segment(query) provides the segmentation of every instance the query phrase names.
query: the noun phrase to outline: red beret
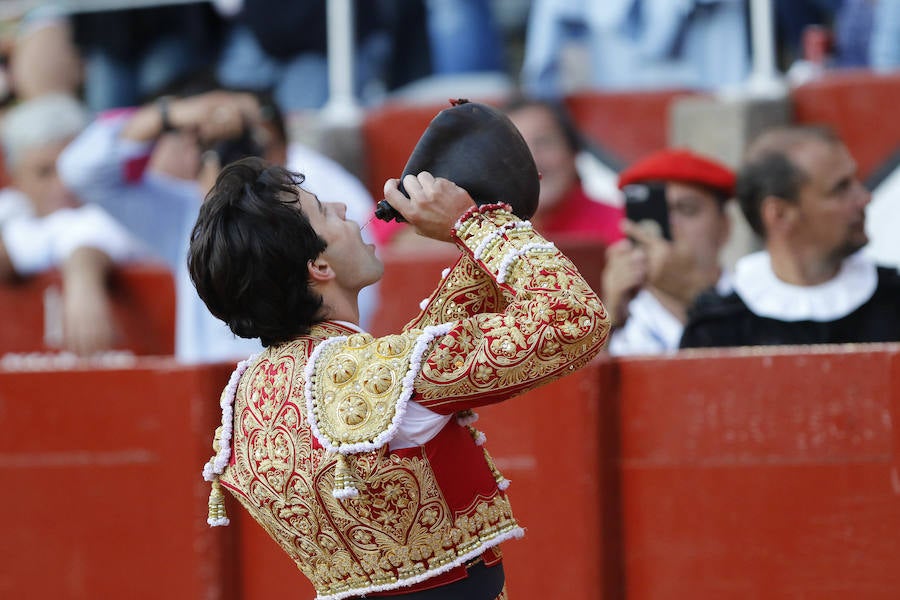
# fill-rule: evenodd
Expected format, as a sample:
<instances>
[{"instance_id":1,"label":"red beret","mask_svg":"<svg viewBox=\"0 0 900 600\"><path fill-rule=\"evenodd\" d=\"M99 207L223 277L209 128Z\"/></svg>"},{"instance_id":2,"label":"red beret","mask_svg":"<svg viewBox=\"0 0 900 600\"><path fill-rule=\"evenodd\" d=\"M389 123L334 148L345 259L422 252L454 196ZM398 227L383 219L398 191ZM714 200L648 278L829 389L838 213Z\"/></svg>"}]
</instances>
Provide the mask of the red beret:
<instances>
[{"instance_id":1,"label":"red beret","mask_svg":"<svg viewBox=\"0 0 900 600\"><path fill-rule=\"evenodd\" d=\"M723 193L728 197L733 197L736 177L732 170L722 164L684 149L666 149L654 153L634 163L620 173L618 185L620 189L629 184L654 181L672 181L703 186Z\"/></svg>"}]
</instances>

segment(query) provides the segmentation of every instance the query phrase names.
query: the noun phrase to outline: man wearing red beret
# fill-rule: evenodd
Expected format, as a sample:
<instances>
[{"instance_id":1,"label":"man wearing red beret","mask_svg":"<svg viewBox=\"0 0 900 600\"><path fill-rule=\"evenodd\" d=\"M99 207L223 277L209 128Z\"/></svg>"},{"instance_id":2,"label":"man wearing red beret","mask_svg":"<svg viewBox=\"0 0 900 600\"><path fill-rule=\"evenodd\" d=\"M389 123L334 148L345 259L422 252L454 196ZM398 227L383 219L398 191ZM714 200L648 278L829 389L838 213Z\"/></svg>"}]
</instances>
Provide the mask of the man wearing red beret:
<instances>
[{"instance_id":1,"label":"man wearing red beret","mask_svg":"<svg viewBox=\"0 0 900 600\"><path fill-rule=\"evenodd\" d=\"M627 205L635 206L632 191L636 188L645 195L659 189L661 212L656 223L624 221L622 228L629 237L609 247L603 279L604 299L615 328L609 347L610 354L620 355L660 353L677 350L689 307L700 292L713 286L722 291L730 289L730 278L719 265L719 253L729 237L730 223L725 210L726 201L734 195L735 174L724 165L685 149L666 149L652 154L635 163L620 174L619 187L626 191ZM648 197L641 202L649 203L654 200Z\"/></svg>"},{"instance_id":2,"label":"man wearing red beret","mask_svg":"<svg viewBox=\"0 0 900 600\"><path fill-rule=\"evenodd\" d=\"M694 305L680 347L711 347L761 345L900 341L900 272L877 266L859 251L869 242L865 229L865 209L872 196L857 177L856 164L843 142L828 128L794 126L767 131L749 146L737 183L737 197L751 227L764 238L765 250L741 258L735 266L732 294L703 294Z\"/></svg>"}]
</instances>

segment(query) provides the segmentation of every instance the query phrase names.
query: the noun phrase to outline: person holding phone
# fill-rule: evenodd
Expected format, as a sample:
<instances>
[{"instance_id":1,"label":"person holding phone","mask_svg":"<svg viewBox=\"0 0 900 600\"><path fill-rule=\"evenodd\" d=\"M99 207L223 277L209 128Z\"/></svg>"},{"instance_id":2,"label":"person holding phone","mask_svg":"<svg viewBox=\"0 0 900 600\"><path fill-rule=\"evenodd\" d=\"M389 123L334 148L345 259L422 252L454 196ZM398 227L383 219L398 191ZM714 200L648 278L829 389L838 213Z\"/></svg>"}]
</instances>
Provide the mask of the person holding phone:
<instances>
[{"instance_id":1,"label":"person holding phone","mask_svg":"<svg viewBox=\"0 0 900 600\"><path fill-rule=\"evenodd\" d=\"M627 238L609 247L603 277L604 302L608 309L614 329L609 346L612 355L655 354L676 350L687 318L687 310L699 293L714 286L721 292L730 289L730 276L720 267L719 254L729 237L730 222L725 211L726 202L734 196L735 174L725 165L688 150L666 149L654 153L635 163L620 174L619 185L625 196L625 218L621 227Z\"/></svg>"}]
</instances>

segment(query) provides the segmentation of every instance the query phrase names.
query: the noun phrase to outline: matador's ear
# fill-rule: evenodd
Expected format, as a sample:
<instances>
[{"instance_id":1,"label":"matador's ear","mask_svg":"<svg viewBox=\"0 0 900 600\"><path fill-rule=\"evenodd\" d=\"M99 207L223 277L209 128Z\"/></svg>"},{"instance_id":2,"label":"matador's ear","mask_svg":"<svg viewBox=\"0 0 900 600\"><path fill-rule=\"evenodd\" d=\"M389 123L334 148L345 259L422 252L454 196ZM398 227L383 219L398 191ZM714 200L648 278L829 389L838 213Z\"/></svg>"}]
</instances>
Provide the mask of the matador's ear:
<instances>
[{"instance_id":1,"label":"matador's ear","mask_svg":"<svg viewBox=\"0 0 900 600\"><path fill-rule=\"evenodd\" d=\"M321 255L315 259L308 261L307 267L310 280L313 283L322 283L334 279L335 275L330 263Z\"/></svg>"}]
</instances>

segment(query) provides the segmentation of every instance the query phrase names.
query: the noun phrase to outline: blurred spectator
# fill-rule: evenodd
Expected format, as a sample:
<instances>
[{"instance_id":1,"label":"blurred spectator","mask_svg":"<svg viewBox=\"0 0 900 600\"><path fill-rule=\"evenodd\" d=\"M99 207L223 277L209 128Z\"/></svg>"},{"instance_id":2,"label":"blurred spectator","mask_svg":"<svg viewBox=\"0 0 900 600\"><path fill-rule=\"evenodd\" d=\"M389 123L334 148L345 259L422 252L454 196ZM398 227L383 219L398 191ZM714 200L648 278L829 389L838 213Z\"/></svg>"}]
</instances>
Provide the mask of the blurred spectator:
<instances>
[{"instance_id":1,"label":"blurred spectator","mask_svg":"<svg viewBox=\"0 0 900 600\"><path fill-rule=\"evenodd\" d=\"M333 162L303 147L288 149L283 120L275 104L252 94L218 90L180 98L166 97L133 111L120 111L102 115L65 150L59 164L64 181L84 197L98 203L163 257L175 275L177 300L176 331L176 357L189 363L243 358L261 348L259 340L237 339L224 323L212 316L195 292L188 274L186 259L189 239L204 196L213 183L221 166L245 155L260 155L273 163L284 164L289 157L294 161L287 166L307 174L305 189L323 194L322 201L346 202L350 218L365 219L372 213L372 201L359 182ZM377 295L360 295L361 320L364 324L373 311ZM327 197L324 189L341 197Z\"/></svg>"},{"instance_id":2,"label":"blurred spectator","mask_svg":"<svg viewBox=\"0 0 900 600\"><path fill-rule=\"evenodd\" d=\"M823 76L828 68L834 65L834 36L831 28L818 25L810 25L803 30L803 48L801 57L791 63L786 72L786 78L791 85L796 87L807 83Z\"/></svg>"},{"instance_id":3,"label":"blurred spectator","mask_svg":"<svg viewBox=\"0 0 900 600\"><path fill-rule=\"evenodd\" d=\"M624 239L609 248L603 278L603 299L615 328L609 346L610 353L615 355L654 354L677 350L680 341L688 308L699 293L713 286L720 292L730 291L730 275L720 267L719 254L729 236L730 222L725 210L726 202L734 195L735 175L727 166L687 150L658 151L633 164L620 174L620 186L659 186L664 192L665 212L662 216L667 219L671 240L666 239L643 223L626 222L625 230L632 239Z\"/></svg>"},{"instance_id":4,"label":"blurred spectator","mask_svg":"<svg viewBox=\"0 0 900 600\"><path fill-rule=\"evenodd\" d=\"M389 52L384 74L384 88L389 92L430 76L433 71L428 29L422 27L422 23L427 22L427 14L424 0L390 0L379 4L389 43Z\"/></svg>"},{"instance_id":5,"label":"blurred spectator","mask_svg":"<svg viewBox=\"0 0 900 600\"><path fill-rule=\"evenodd\" d=\"M489 0L425 0L427 11L427 23L432 61L433 73L439 75L462 73L501 71L505 70L505 63L501 36Z\"/></svg>"},{"instance_id":6,"label":"blurred spectator","mask_svg":"<svg viewBox=\"0 0 900 600\"><path fill-rule=\"evenodd\" d=\"M845 0L774 0L774 7L776 34L779 48L780 64L783 70L787 70L797 60L809 59L808 52L804 49L804 36L809 26L815 26L830 31L836 13Z\"/></svg>"},{"instance_id":7,"label":"blurred spectator","mask_svg":"<svg viewBox=\"0 0 900 600\"><path fill-rule=\"evenodd\" d=\"M17 100L24 101L46 94L59 93L79 96L82 79L82 66L79 52L73 42L71 25L65 15L50 6L31 10L20 21L12 43L9 60L10 90Z\"/></svg>"},{"instance_id":8,"label":"blurred spectator","mask_svg":"<svg viewBox=\"0 0 900 600\"><path fill-rule=\"evenodd\" d=\"M535 0L529 19L522 76L523 86L533 95L558 97L577 86L611 90L674 88L713 89L739 84L749 72L749 53L746 0L587 0L575 3L564 0ZM567 52L577 48L584 49L578 57L567 57ZM566 72L582 69L586 60L589 66L587 74Z\"/></svg>"},{"instance_id":9,"label":"blurred spectator","mask_svg":"<svg viewBox=\"0 0 900 600\"><path fill-rule=\"evenodd\" d=\"M498 98L507 96L515 85L506 68L504 37L495 14L497 6L488 0L389 0L380 4L391 42L386 81L390 99L416 103L430 103L453 97L477 96L483 98Z\"/></svg>"},{"instance_id":10,"label":"blurred spectator","mask_svg":"<svg viewBox=\"0 0 900 600\"><path fill-rule=\"evenodd\" d=\"M514 9L519 0L498 5L490 0L383 0L379 3L390 42L390 53L384 76L388 102L397 100L414 104L427 104L460 97L505 98L514 89L515 83L506 66L506 32L501 25L499 16L510 18L504 10Z\"/></svg>"},{"instance_id":11,"label":"blurred spectator","mask_svg":"<svg viewBox=\"0 0 900 600\"><path fill-rule=\"evenodd\" d=\"M822 76L829 68L867 68L871 62L871 46L874 12L879 0L840 0L832 2L817 2L815 6L806 8L808 22L803 25L800 40L801 46L793 52L794 56L787 70L788 80L795 85L801 85ZM794 10L798 10L804 4L800 3Z\"/></svg>"},{"instance_id":12,"label":"blurred spectator","mask_svg":"<svg viewBox=\"0 0 900 600\"><path fill-rule=\"evenodd\" d=\"M186 74L213 67L218 49L221 21L207 1L169 6L154 6L142 8L76 13L72 17L75 40L85 60L84 95L89 108L95 112L123 106L134 106Z\"/></svg>"},{"instance_id":13,"label":"blurred spectator","mask_svg":"<svg viewBox=\"0 0 900 600\"><path fill-rule=\"evenodd\" d=\"M870 241L865 250L866 254L875 261L886 266L894 266L900 269L900 236L896 235L900 227L900 204L897 200L900 195L900 170L895 169L873 192L871 201L866 210L866 226Z\"/></svg>"},{"instance_id":14,"label":"blurred spectator","mask_svg":"<svg viewBox=\"0 0 900 600\"><path fill-rule=\"evenodd\" d=\"M870 66L877 71L884 72L900 68L900 0L875 0L873 23L869 48Z\"/></svg>"},{"instance_id":15,"label":"blurred spectator","mask_svg":"<svg viewBox=\"0 0 900 600\"><path fill-rule=\"evenodd\" d=\"M511 102L503 109L522 135L532 154L541 177L539 207L531 220L542 234L550 239L563 236L586 238L599 241L608 246L622 238L619 224L623 215L621 208L608 203L605 199L595 199L588 196L582 184L576 164L576 160L580 152L586 151L579 135L562 105L538 100L519 99Z\"/></svg>"},{"instance_id":16,"label":"blurred spectator","mask_svg":"<svg viewBox=\"0 0 900 600\"><path fill-rule=\"evenodd\" d=\"M356 93L364 105L373 105L383 100L386 93L403 88L402 94L415 96L432 91L436 83L430 77L478 73L502 74L507 81L503 42L489 0L383 0L353 3L356 50L354 60ZM322 107L328 99L328 80L326 3L319 0L215 0L218 11L231 22L218 67L218 77L226 86L247 89L274 89L277 101L284 111L289 113ZM489 86L496 83L492 80L484 80Z\"/></svg>"},{"instance_id":17,"label":"blurred spectator","mask_svg":"<svg viewBox=\"0 0 900 600\"><path fill-rule=\"evenodd\" d=\"M219 12L231 21L217 69L218 79L227 87L258 90L273 89L276 101L285 113L322 107L328 99L328 66L326 49L326 3L320 0L214 0ZM355 77L359 95L364 100L371 96L382 97L384 90L379 88L389 50L389 40L380 23L378 2L355 2L354 7L356 40Z\"/></svg>"},{"instance_id":18,"label":"blurred spectator","mask_svg":"<svg viewBox=\"0 0 900 600\"><path fill-rule=\"evenodd\" d=\"M859 251L869 242L865 229L865 209L871 196L857 178L856 164L845 145L830 129L810 127L787 127L767 131L751 144L738 177L737 195L748 222L765 240L765 250L742 258L736 263L733 294L703 294L693 309L680 346L696 347L900 341L900 272L877 266Z\"/></svg>"},{"instance_id":19,"label":"blurred spectator","mask_svg":"<svg viewBox=\"0 0 900 600\"><path fill-rule=\"evenodd\" d=\"M850 68L868 67L870 63L870 44L872 32L874 9L880 0L844 0L836 16L834 26L834 57L833 66L837 67Z\"/></svg>"},{"instance_id":20,"label":"blurred spectator","mask_svg":"<svg viewBox=\"0 0 900 600\"><path fill-rule=\"evenodd\" d=\"M47 95L18 105L7 113L2 123L2 146L11 184L0 192L0 280L30 275L52 268L60 268L63 281L63 328L65 349L83 355L113 348L116 334L106 287L108 273L113 263L142 257L142 250L126 231L96 206L81 206L77 198L62 184L56 169L56 160L63 148L87 123L87 113L75 99L64 95Z\"/></svg>"}]
</instances>

